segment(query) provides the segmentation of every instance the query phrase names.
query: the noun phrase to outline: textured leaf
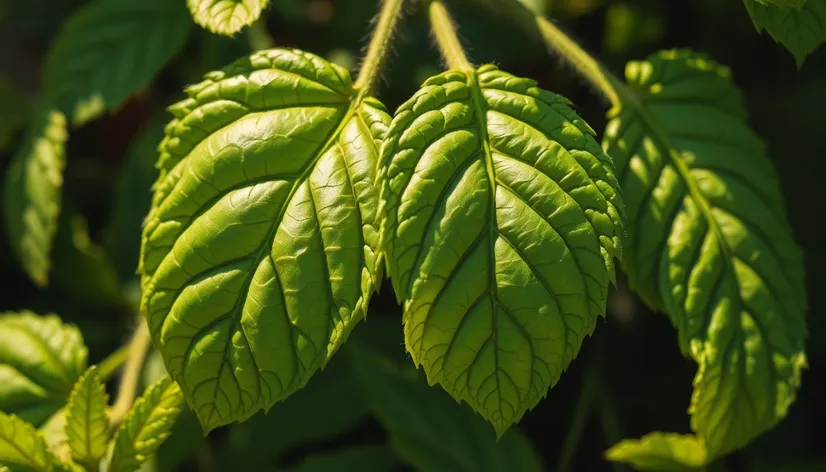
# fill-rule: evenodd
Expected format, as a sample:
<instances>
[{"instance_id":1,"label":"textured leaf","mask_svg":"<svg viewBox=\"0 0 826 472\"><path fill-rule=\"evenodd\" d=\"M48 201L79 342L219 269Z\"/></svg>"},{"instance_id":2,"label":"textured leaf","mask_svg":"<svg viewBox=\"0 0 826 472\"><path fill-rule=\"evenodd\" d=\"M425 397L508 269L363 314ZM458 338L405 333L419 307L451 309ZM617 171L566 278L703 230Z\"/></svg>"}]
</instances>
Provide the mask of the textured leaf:
<instances>
[{"instance_id":1,"label":"textured leaf","mask_svg":"<svg viewBox=\"0 0 826 472\"><path fill-rule=\"evenodd\" d=\"M348 346L352 367L364 391L364 395L379 420L388 433L391 444L401 458L416 470L434 472L538 472L543 470L538 454L529 441L516 429L508 431L498 440L492 431L485 427L484 421L466 406L456 404L444 392L429 388L420 374L408 365L401 366L372 349L353 344Z\"/></svg>"},{"instance_id":2,"label":"textured leaf","mask_svg":"<svg viewBox=\"0 0 826 472\"><path fill-rule=\"evenodd\" d=\"M253 23L260 17L262 12L267 6L269 0L186 0L195 22L213 33L231 36Z\"/></svg>"},{"instance_id":3,"label":"textured leaf","mask_svg":"<svg viewBox=\"0 0 826 472\"><path fill-rule=\"evenodd\" d=\"M3 189L3 203L5 226L9 241L13 251L28 275L39 286L47 286L53 240L56 232L61 202L61 192L65 162L65 143L67 139L67 126L65 116L55 111L47 111L39 116L32 125L23 148L13 159L6 173Z\"/></svg>"},{"instance_id":4,"label":"textured leaf","mask_svg":"<svg viewBox=\"0 0 826 472\"><path fill-rule=\"evenodd\" d=\"M55 470L55 462L42 438L38 435L33 426L14 415L8 415L0 411L0 465L4 465L16 471L50 472Z\"/></svg>"},{"instance_id":5,"label":"textured leaf","mask_svg":"<svg viewBox=\"0 0 826 472\"><path fill-rule=\"evenodd\" d=\"M181 0L94 0L69 18L54 41L45 65L45 88L51 102L67 115L74 124L80 125L104 112L118 107L130 94L147 85L162 68L182 47L191 28L191 22Z\"/></svg>"},{"instance_id":6,"label":"textured leaf","mask_svg":"<svg viewBox=\"0 0 826 472\"><path fill-rule=\"evenodd\" d=\"M761 140L747 127L739 93L730 79L728 70L698 54L681 51L667 51L653 55L647 61L630 63L625 72L633 93L615 113L606 130L605 149L614 158L627 209L627 237L623 265L632 285L652 307L666 311L679 331L680 347L699 363L691 407L693 428L706 443L711 457L737 449L784 417L800 383L800 371L805 365L805 294L801 256L786 220L779 185Z\"/></svg>"},{"instance_id":7,"label":"textured leaf","mask_svg":"<svg viewBox=\"0 0 826 472\"><path fill-rule=\"evenodd\" d=\"M826 41L826 0L807 0L800 9L790 8L779 8L778 6L761 4L754 0L743 0L754 25L758 32L767 31L775 41L786 47L795 57L798 67L801 67L806 57L811 53L821 44Z\"/></svg>"},{"instance_id":8,"label":"textured leaf","mask_svg":"<svg viewBox=\"0 0 826 472\"><path fill-rule=\"evenodd\" d=\"M65 427L69 446L72 451L72 457L74 461L85 466L89 470L97 470L99 461L106 454L109 422L106 411L108 399L104 386L95 366L91 366L77 382L68 402Z\"/></svg>"},{"instance_id":9,"label":"textured leaf","mask_svg":"<svg viewBox=\"0 0 826 472\"><path fill-rule=\"evenodd\" d=\"M29 104L21 90L14 86L11 82L0 76L0 151L4 150L11 142L14 135L18 130L24 126L28 118L29 110Z\"/></svg>"},{"instance_id":10,"label":"textured leaf","mask_svg":"<svg viewBox=\"0 0 826 472\"><path fill-rule=\"evenodd\" d=\"M374 251L378 239L375 193L372 185L378 151L374 140L381 140L389 119L379 102L368 98L357 103L348 72L316 56L296 50L275 49L258 52L188 88L189 98L170 108L177 118L168 125L158 164L161 172L144 229L141 261L144 295L142 303L155 344L162 352L168 369L206 429L245 419L283 399L304 385L314 372L323 367L364 314L378 274Z\"/></svg>"},{"instance_id":11,"label":"textured leaf","mask_svg":"<svg viewBox=\"0 0 826 472\"><path fill-rule=\"evenodd\" d=\"M606 453L606 457L609 461L628 463L638 470L665 472L698 471L705 467L707 460L706 450L702 440L692 435L682 435L671 433L653 432L639 439L626 439L611 447Z\"/></svg>"},{"instance_id":12,"label":"textured leaf","mask_svg":"<svg viewBox=\"0 0 826 472\"><path fill-rule=\"evenodd\" d=\"M183 401L182 393L177 384L167 376L147 389L144 393L135 403L123 423L117 431L113 440L114 446L108 472L130 472L138 469L157 449L167 438L180 412Z\"/></svg>"},{"instance_id":13,"label":"textured leaf","mask_svg":"<svg viewBox=\"0 0 826 472\"><path fill-rule=\"evenodd\" d=\"M403 304L406 347L417 365L423 365L430 383L441 383L456 399L466 401L493 424L499 434L534 407L576 356L585 336L593 332L598 316L605 313L606 292L614 274L614 258L621 256L621 204L610 159L602 152L587 124L571 109L566 99L538 88L532 80L516 78L490 65L469 73L450 71L429 79L415 95L398 109L382 151L382 210L387 218L382 227L382 247L397 296Z\"/></svg>"},{"instance_id":14,"label":"textured leaf","mask_svg":"<svg viewBox=\"0 0 826 472\"><path fill-rule=\"evenodd\" d=\"M87 351L80 333L75 326L63 324L56 315L41 316L28 312L17 314L7 313L0 315L0 397L0 410L14 414L36 425L40 425L51 415L65 405L75 383L86 367Z\"/></svg>"}]
</instances>

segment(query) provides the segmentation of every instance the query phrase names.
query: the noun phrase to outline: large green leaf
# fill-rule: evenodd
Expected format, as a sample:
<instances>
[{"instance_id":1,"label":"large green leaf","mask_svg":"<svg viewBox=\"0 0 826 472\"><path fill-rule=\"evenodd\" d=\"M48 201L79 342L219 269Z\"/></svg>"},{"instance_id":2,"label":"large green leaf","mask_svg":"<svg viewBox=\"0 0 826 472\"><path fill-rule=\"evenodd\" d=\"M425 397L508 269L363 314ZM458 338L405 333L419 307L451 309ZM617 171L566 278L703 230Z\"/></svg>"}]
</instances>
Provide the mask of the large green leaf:
<instances>
[{"instance_id":1,"label":"large green leaf","mask_svg":"<svg viewBox=\"0 0 826 472\"><path fill-rule=\"evenodd\" d=\"M380 140L390 119L376 99L357 99L348 72L314 55L295 50L264 50L209 75L204 82L186 89L190 97L170 108L176 117L167 128L158 164L161 174L156 184L152 209L145 223L141 262L144 292L142 303L154 341L163 354L168 371L182 387L188 402L206 429L244 419L275 404L303 386L316 371L324 366L364 314L378 274L375 253L378 238L374 178L378 150L375 141Z\"/></svg>"},{"instance_id":2,"label":"large green leaf","mask_svg":"<svg viewBox=\"0 0 826 472\"><path fill-rule=\"evenodd\" d=\"M231 36L256 21L267 6L269 0L186 0L195 22L213 33Z\"/></svg>"},{"instance_id":3,"label":"large green leaf","mask_svg":"<svg viewBox=\"0 0 826 472\"><path fill-rule=\"evenodd\" d=\"M373 349L357 344L348 346L352 368L363 389L367 401L388 433L391 444L399 456L417 471L436 472L538 472L543 470L538 454L529 441L516 429L506 432L498 441L493 431L485 427L484 421L466 406L456 404L444 392L429 388L421 374L408 365L401 366Z\"/></svg>"},{"instance_id":4,"label":"large green leaf","mask_svg":"<svg viewBox=\"0 0 826 472\"><path fill-rule=\"evenodd\" d=\"M707 453L702 440L692 435L681 435L673 433L652 432L639 439L626 439L611 447L606 453L606 459L616 462L628 463L638 470L664 472L701 471L707 464Z\"/></svg>"},{"instance_id":5,"label":"large green leaf","mask_svg":"<svg viewBox=\"0 0 826 472\"><path fill-rule=\"evenodd\" d=\"M182 393L177 384L167 376L147 389L141 397L135 402L128 415L117 431L113 439L114 446L108 468L108 472L131 472L137 470L158 448L167 438L180 412L183 402Z\"/></svg>"},{"instance_id":6,"label":"large green leaf","mask_svg":"<svg viewBox=\"0 0 826 472\"><path fill-rule=\"evenodd\" d=\"M65 115L55 111L45 111L33 122L24 146L12 161L6 173L3 189L3 206L5 227L12 250L31 279L39 286L47 285L49 276L51 252L60 210L65 158L65 144L68 135Z\"/></svg>"},{"instance_id":7,"label":"large green leaf","mask_svg":"<svg viewBox=\"0 0 826 472\"><path fill-rule=\"evenodd\" d=\"M79 125L105 111L118 107L129 95L147 85L161 69L181 48L192 26L185 7L180 0L94 0L69 18L54 41L45 65L45 89L51 102L67 115L74 124Z\"/></svg>"},{"instance_id":8,"label":"large green leaf","mask_svg":"<svg viewBox=\"0 0 826 472\"><path fill-rule=\"evenodd\" d=\"M84 465L90 471L98 469L98 463L105 454L107 449L109 421L107 415L108 396L95 366L91 366L79 379L69 399L66 414L65 431L74 462Z\"/></svg>"},{"instance_id":9,"label":"large green leaf","mask_svg":"<svg viewBox=\"0 0 826 472\"><path fill-rule=\"evenodd\" d=\"M615 160L627 210L627 237L623 265L632 285L652 307L666 311L678 330L681 349L699 363L691 406L692 426L705 441L712 456L737 449L784 417L800 383L800 371L805 365L805 294L801 256L786 220L779 185L761 140L747 127L739 93L729 77L729 71L701 55L682 51L666 51L627 66L626 75L631 91L606 128L605 149Z\"/></svg>"},{"instance_id":10,"label":"large green leaf","mask_svg":"<svg viewBox=\"0 0 826 472\"><path fill-rule=\"evenodd\" d=\"M55 469L56 461L48 449L45 442L37 433L32 425L13 415L8 415L0 410L0 466L8 466L12 471L51 472Z\"/></svg>"},{"instance_id":11,"label":"large green leaf","mask_svg":"<svg viewBox=\"0 0 826 472\"><path fill-rule=\"evenodd\" d=\"M566 99L536 87L533 80L517 78L488 65L473 71L449 71L427 80L422 88L397 111L382 152L382 246L397 297L403 304L406 345L416 365L423 365L431 383L441 383L456 399L465 401L488 419L500 435L543 398L578 352L585 336L592 333L599 315L604 314L607 289L614 276L614 258L621 256L621 204L612 164L593 137L593 131L570 107Z\"/></svg>"},{"instance_id":12,"label":"large green leaf","mask_svg":"<svg viewBox=\"0 0 826 472\"><path fill-rule=\"evenodd\" d=\"M36 425L42 424L47 418L65 405L75 383L86 367L87 351L80 333L76 326L64 325L56 315L42 316L27 312L16 314L7 313L0 315L0 410L14 414Z\"/></svg>"},{"instance_id":13,"label":"large green leaf","mask_svg":"<svg viewBox=\"0 0 826 472\"><path fill-rule=\"evenodd\" d=\"M768 31L773 39L787 48L795 57L798 67L802 66L803 60L821 44L826 41L826 0L807 0L800 9L792 8L782 8L775 5L766 5L753 0L743 0L754 25L758 32Z\"/></svg>"}]
</instances>

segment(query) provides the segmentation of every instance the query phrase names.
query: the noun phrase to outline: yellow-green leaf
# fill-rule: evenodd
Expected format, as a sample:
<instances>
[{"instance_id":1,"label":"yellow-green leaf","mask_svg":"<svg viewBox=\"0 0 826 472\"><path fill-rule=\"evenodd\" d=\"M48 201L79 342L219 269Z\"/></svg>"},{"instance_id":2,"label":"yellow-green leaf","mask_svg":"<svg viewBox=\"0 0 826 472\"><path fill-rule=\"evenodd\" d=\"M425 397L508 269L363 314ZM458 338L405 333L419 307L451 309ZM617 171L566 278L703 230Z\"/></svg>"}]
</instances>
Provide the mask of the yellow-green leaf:
<instances>
[{"instance_id":1,"label":"yellow-green leaf","mask_svg":"<svg viewBox=\"0 0 826 472\"><path fill-rule=\"evenodd\" d=\"M193 19L200 25L213 33L231 36L250 25L259 18L263 10L267 7L269 0L187 0Z\"/></svg>"},{"instance_id":2,"label":"yellow-green leaf","mask_svg":"<svg viewBox=\"0 0 826 472\"><path fill-rule=\"evenodd\" d=\"M68 402L65 427L69 445L72 451L73 461L84 465L88 470L96 470L99 462L106 452L109 422L106 411L108 396L95 366L91 366L77 382Z\"/></svg>"},{"instance_id":3,"label":"yellow-green leaf","mask_svg":"<svg viewBox=\"0 0 826 472\"><path fill-rule=\"evenodd\" d=\"M682 435L671 433L652 432L639 439L626 439L612 446L605 455L609 461L626 463L641 471L676 472L700 471L707 465L708 459L705 447L702 440L693 435Z\"/></svg>"},{"instance_id":4,"label":"yellow-green leaf","mask_svg":"<svg viewBox=\"0 0 826 472\"><path fill-rule=\"evenodd\" d=\"M177 418L183 403L183 396L177 384L167 376L147 389L143 395L136 401L123 423L117 431L113 440L114 446L109 467L109 472L130 472L138 469L157 449L167 438Z\"/></svg>"},{"instance_id":5,"label":"yellow-green leaf","mask_svg":"<svg viewBox=\"0 0 826 472\"><path fill-rule=\"evenodd\" d=\"M33 426L14 415L8 415L0 411L0 464L8 467L15 471L50 472L55 469L55 461L43 439L38 434Z\"/></svg>"},{"instance_id":6,"label":"yellow-green leaf","mask_svg":"<svg viewBox=\"0 0 826 472\"><path fill-rule=\"evenodd\" d=\"M65 160L65 144L68 134L65 116L59 112L47 110L39 115L32 125L24 145L12 161L7 171L3 187L3 206L5 227L12 250L31 279L39 286L47 286L51 262L51 252L61 205L61 193Z\"/></svg>"}]
</instances>

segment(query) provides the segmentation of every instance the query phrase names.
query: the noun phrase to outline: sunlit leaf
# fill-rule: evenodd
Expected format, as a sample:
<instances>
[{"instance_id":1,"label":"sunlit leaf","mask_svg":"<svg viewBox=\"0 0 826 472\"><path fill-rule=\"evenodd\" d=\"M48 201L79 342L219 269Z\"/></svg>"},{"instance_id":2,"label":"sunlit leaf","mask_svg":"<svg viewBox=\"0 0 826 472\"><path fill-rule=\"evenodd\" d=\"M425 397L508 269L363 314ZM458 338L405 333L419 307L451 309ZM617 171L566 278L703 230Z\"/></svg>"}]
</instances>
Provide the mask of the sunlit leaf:
<instances>
[{"instance_id":1,"label":"sunlit leaf","mask_svg":"<svg viewBox=\"0 0 826 472\"><path fill-rule=\"evenodd\" d=\"M611 447L606 453L606 458L611 461L626 463L633 466L636 470L665 472L700 471L707 465L707 455L703 442L695 436L670 433L653 432L639 439L626 439Z\"/></svg>"},{"instance_id":2,"label":"sunlit leaf","mask_svg":"<svg viewBox=\"0 0 826 472\"><path fill-rule=\"evenodd\" d=\"M45 442L37 433L32 425L13 415L8 415L0 410L0 465L7 466L13 470L40 472L52 472L55 468L55 460L48 450Z\"/></svg>"},{"instance_id":3,"label":"sunlit leaf","mask_svg":"<svg viewBox=\"0 0 826 472\"><path fill-rule=\"evenodd\" d=\"M614 276L614 258L621 256L621 203L612 164L593 137L593 131L571 108L568 100L537 87L533 80L518 78L487 65L470 72L449 71L429 79L415 95L398 109L382 151L381 175L383 216L382 247L397 298L403 303L405 342L415 364L423 366L431 384L439 383L458 400L464 400L491 422L500 435L541 400L576 356L586 335L592 334L599 315L604 315L608 287Z\"/></svg>"},{"instance_id":4,"label":"sunlit leaf","mask_svg":"<svg viewBox=\"0 0 826 472\"><path fill-rule=\"evenodd\" d=\"M628 65L625 74L633 95L624 97L622 106L615 110L605 132L605 150L614 158L627 209L627 237L623 265L632 285L652 307L666 311L677 328L681 349L699 363L691 405L692 427L705 442L712 457L740 448L783 418L795 397L806 358L804 350L806 298L801 254L791 234L778 182L762 141L747 126L740 95L729 76L729 71L699 54L682 51L666 51Z\"/></svg>"},{"instance_id":5,"label":"sunlit leaf","mask_svg":"<svg viewBox=\"0 0 826 472\"><path fill-rule=\"evenodd\" d=\"M269 0L186 0L195 22L213 33L231 36L250 25L261 16L262 11L267 7Z\"/></svg>"},{"instance_id":6,"label":"sunlit leaf","mask_svg":"<svg viewBox=\"0 0 826 472\"><path fill-rule=\"evenodd\" d=\"M109 423L106 410L108 403L108 396L95 366L91 366L77 382L68 402L65 427L69 446L72 452L72 459L76 462L85 466L89 470L96 470L99 462L106 453Z\"/></svg>"},{"instance_id":7,"label":"sunlit leaf","mask_svg":"<svg viewBox=\"0 0 826 472\"><path fill-rule=\"evenodd\" d=\"M158 164L161 174L154 188L153 206L144 226L141 265L144 292L142 304L153 338L164 357L168 371L182 387L188 402L206 430L247 418L285 398L303 386L317 370L323 367L364 315L378 275L375 252L378 240L374 179L378 145L390 119L379 102L372 98L358 99L347 71L311 54L296 50L274 49L256 53L206 77L205 82L187 88L189 98L169 108L176 118L168 125Z\"/></svg>"}]
</instances>

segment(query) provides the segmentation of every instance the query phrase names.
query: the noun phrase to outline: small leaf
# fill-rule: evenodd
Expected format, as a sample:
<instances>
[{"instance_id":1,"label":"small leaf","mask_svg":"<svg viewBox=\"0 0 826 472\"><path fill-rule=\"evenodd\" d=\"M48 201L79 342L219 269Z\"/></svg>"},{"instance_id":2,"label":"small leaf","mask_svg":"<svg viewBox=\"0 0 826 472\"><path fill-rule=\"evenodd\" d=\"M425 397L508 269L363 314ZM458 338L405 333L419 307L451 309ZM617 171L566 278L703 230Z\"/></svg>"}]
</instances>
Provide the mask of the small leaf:
<instances>
[{"instance_id":1,"label":"small leaf","mask_svg":"<svg viewBox=\"0 0 826 472\"><path fill-rule=\"evenodd\" d=\"M74 125L80 125L98 116L105 111L117 108L129 95L146 86L172 57L182 48L191 28L191 22L181 0L95 0L80 9L69 18L54 41L45 64L44 86L51 103L55 103L70 119Z\"/></svg>"},{"instance_id":2,"label":"small leaf","mask_svg":"<svg viewBox=\"0 0 826 472\"><path fill-rule=\"evenodd\" d=\"M87 351L80 333L76 326L64 325L56 315L39 316L30 312L6 313L0 315L0 386L0 410L14 414L39 426L50 416L65 405L75 383L86 367Z\"/></svg>"},{"instance_id":3,"label":"small leaf","mask_svg":"<svg viewBox=\"0 0 826 472\"><path fill-rule=\"evenodd\" d=\"M66 433L74 461L85 466L89 470L97 470L99 461L105 455L107 446L109 422L106 411L108 403L108 396L95 366L91 366L78 381L69 399L66 416Z\"/></svg>"},{"instance_id":4,"label":"small leaf","mask_svg":"<svg viewBox=\"0 0 826 472\"><path fill-rule=\"evenodd\" d=\"M14 415L8 415L0 411L0 465L4 465L14 470L22 470L40 472L50 472L55 470L55 462L42 438L38 435L33 426Z\"/></svg>"},{"instance_id":5,"label":"small leaf","mask_svg":"<svg viewBox=\"0 0 826 472\"><path fill-rule=\"evenodd\" d=\"M606 453L606 458L611 461L626 463L638 470L647 471L675 472L684 471L701 471L706 465L708 460L705 448L702 440L692 435L681 435L673 433L652 432L639 439L626 439L611 447Z\"/></svg>"},{"instance_id":6,"label":"small leaf","mask_svg":"<svg viewBox=\"0 0 826 472\"><path fill-rule=\"evenodd\" d=\"M427 80L422 88L397 111L381 153L382 248L397 297L403 303L405 342L415 364L423 366L431 384L439 383L458 400L465 401L492 423L500 435L540 401L576 356L585 336L592 334L599 316L604 315L608 287L614 276L614 258L621 255L621 202L611 161L594 139L592 129L571 109L567 99L538 88L533 80L518 78L487 65L473 71L449 71Z\"/></svg>"},{"instance_id":7,"label":"small leaf","mask_svg":"<svg viewBox=\"0 0 826 472\"><path fill-rule=\"evenodd\" d=\"M296 50L271 49L243 58L221 71L208 74L204 82L187 88L189 98L169 108L176 117L168 126L160 150L160 176L154 187L153 205L144 227L141 261L143 306L154 342L161 352L171 376L180 384L188 402L206 430L244 419L290 396L326 364L364 315L378 275L375 251L378 243L376 194L373 185L379 142L390 120L380 103L372 98L358 99L347 71L311 54Z\"/></svg>"},{"instance_id":8,"label":"small leaf","mask_svg":"<svg viewBox=\"0 0 826 472\"><path fill-rule=\"evenodd\" d=\"M741 98L726 69L699 54L682 51L665 51L626 66L626 77L634 95L623 98L606 129L604 148L614 158L627 207L627 236L623 267L632 285L653 308L664 310L678 329L680 348L699 363L691 405L692 428L704 441L712 458L739 448L781 420L794 400L806 358L804 350L806 298L802 260L785 215L780 187L762 141L747 127Z\"/></svg>"},{"instance_id":9,"label":"small leaf","mask_svg":"<svg viewBox=\"0 0 826 472\"><path fill-rule=\"evenodd\" d=\"M29 104L25 97L25 94L2 76L0 76L0 151L4 150L11 142L14 135L18 130L24 126L28 118L29 112Z\"/></svg>"},{"instance_id":10,"label":"small leaf","mask_svg":"<svg viewBox=\"0 0 826 472\"><path fill-rule=\"evenodd\" d=\"M144 393L135 403L123 423L117 431L113 440L114 446L108 472L130 472L138 469L157 449L168 437L183 404L183 396L177 384L167 376L147 389Z\"/></svg>"},{"instance_id":11,"label":"small leaf","mask_svg":"<svg viewBox=\"0 0 826 472\"><path fill-rule=\"evenodd\" d=\"M773 39L787 48L795 57L799 69L801 67L806 57L811 53L821 44L826 41L826 22L822 20L826 17L826 0L808 0L799 9L791 8L783 8L773 5L766 5L759 3L755 0L743 0L754 25L758 32L768 31Z\"/></svg>"},{"instance_id":12,"label":"small leaf","mask_svg":"<svg viewBox=\"0 0 826 472\"><path fill-rule=\"evenodd\" d=\"M543 470L538 454L529 441L515 428L507 432L499 440L479 416L474 415L470 409L453 401L443 392L428 387L423 377L409 365L401 366L373 349L357 344L348 346L352 368L363 389L365 397L382 425L387 430L391 444L401 458L416 470L432 472L538 472Z\"/></svg>"},{"instance_id":13,"label":"small leaf","mask_svg":"<svg viewBox=\"0 0 826 472\"><path fill-rule=\"evenodd\" d=\"M3 189L3 204L5 228L13 251L28 275L38 286L47 286L52 246L61 205L61 193L65 160L65 143L67 139L67 127L65 116L55 111L45 111L35 120L23 147L13 159L6 173Z\"/></svg>"},{"instance_id":14,"label":"small leaf","mask_svg":"<svg viewBox=\"0 0 826 472\"><path fill-rule=\"evenodd\" d=\"M194 21L213 33L231 36L237 33L254 22L260 17L262 12L267 6L269 0L186 0Z\"/></svg>"}]
</instances>

